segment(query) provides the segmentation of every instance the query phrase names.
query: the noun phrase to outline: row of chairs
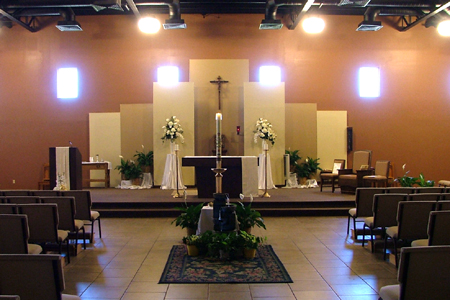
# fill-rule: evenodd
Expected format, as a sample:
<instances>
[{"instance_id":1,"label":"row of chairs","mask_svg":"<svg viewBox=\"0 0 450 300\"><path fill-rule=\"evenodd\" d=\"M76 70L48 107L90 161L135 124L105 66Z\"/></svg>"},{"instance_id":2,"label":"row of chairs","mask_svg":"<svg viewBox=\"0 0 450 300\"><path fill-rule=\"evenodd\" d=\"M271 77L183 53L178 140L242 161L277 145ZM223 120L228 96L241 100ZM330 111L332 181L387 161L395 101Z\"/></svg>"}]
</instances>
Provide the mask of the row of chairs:
<instances>
[{"instance_id":1,"label":"row of chairs","mask_svg":"<svg viewBox=\"0 0 450 300\"><path fill-rule=\"evenodd\" d=\"M65 287L62 265L61 256L49 254L48 255L0 254L0 293L5 296L0 296L0 299L29 300L82 300L79 296L63 294Z\"/></svg>"},{"instance_id":2,"label":"row of chairs","mask_svg":"<svg viewBox=\"0 0 450 300\"><path fill-rule=\"evenodd\" d=\"M450 188L440 187L393 187L389 188L356 188L355 207L348 210L348 215L347 234L349 234L350 228L350 220L353 219L353 227L356 233L356 224L360 218L372 217L373 213L372 211L373 205L373 199L375 194L405 194L410 195L409 200L419 201L420 200L450 200ZM436 199L430 198L428 194L439 194Z\"/></svg>"},{"instance_id":3,"label":"row of chairs","mask_svg":"<svg viewBox=\"0 0 450 300\"><path fill-rule=\"evenodd\" d=\"M40 245L44 254L49 246L57 244L60 254L62 254L62 245L66 243L67 255L67 262L70 263L70 238L75 240L77 245L78 236L78 232L85 227L76 227L72 215L72 227L76 228L72 231L61 227L57 203L37 203L35 204L0 204L0 218L2 226L1 235L3 247L0 250L1 254L19 254L28 252L22 252L23 246L20 241L26 241L26 237L28 236L28 243ZM65 200L72 202L74 198L60 198L61 202ZM17 236L20 232L24 233L29 232L29 235L25 234L26 235Z\"/></svg>"},{"instance_id":4,"label":"row of chairs","mask_svg":"<svg viewBox=\"0 0 450 300\"><path fill-rule=\"evenodd\" d=\"M75 199L76 212L75 219L81 220L85 221L85 226L91 226L90 242L92 243L93 236L94 232L94 225L97 220L98 224L98 229L100 239L102 237L101 232L101 220L99 212L92 210L92 203L90 191L84 190L71 190L67 191L45 190L0 190L0 197L10 198L15 196L20 197L28 197L32 196L37 197L52 197L59 196L74 197ZM4 200L7 202L9 200Z\"/></svg>"}]
</instances>

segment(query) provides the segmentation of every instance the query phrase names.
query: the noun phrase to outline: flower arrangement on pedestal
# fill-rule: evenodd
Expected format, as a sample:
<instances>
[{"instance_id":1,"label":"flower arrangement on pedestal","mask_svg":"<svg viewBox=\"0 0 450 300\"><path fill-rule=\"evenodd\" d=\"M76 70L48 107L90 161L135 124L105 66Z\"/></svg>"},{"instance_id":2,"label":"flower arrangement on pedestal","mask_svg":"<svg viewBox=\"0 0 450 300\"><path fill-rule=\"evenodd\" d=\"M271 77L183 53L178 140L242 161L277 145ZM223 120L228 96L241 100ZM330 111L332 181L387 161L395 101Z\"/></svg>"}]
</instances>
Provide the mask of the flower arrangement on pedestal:
<instances>
[{"instance_id":1,"label":"flower arrangement on pedestal","mask_svg":"<svg viewBox=\"0 0 450 300\"><path fill-rule=\"evenodd\" d=\"M184 143L183 130L179 122L179 118L178 120L175 115L170 118L166 119L166 125L162 127L164 133L162 137L161 138L163 141L168 140L172 143L180 137L181 143Z\"/></svg>"},{"instance_id":2,"label":"flower arrangement on pedestal","mask_svg":"<svg viewBox=\"0 0 450 300\"><path fill-rule=\"evenodd\" d=\"M265 140L269 141L273 144L274 144L277 137L277 136L272 127L272 125L267 119L259 118L256 123L256 129L252 132L254 132L254 140L256 144L257 142L258 137L263 140Z\"/></svg>"}]
</instances>

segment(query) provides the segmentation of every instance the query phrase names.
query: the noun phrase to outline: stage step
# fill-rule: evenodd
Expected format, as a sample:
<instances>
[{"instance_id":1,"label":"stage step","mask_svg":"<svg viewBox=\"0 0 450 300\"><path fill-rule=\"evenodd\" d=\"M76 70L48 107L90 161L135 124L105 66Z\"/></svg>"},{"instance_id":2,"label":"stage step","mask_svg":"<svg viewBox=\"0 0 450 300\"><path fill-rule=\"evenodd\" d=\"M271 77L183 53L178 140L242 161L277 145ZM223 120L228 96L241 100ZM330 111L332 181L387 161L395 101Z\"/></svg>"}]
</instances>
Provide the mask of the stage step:
<instances>
[{"instance_id":1,"label":"stage step","mask_svg":"<svg viewBox=\"0 0 450 300\"><path fill-rule=\"evenodd\" d=\"M354 207L354 201L315 201L293 202L270 202L266 199L252 202L252 207L260 212L263 216L347 216L350 208ZM179 215L180 211L174 208L180 206L180 202L168 202L150 203L146 202L124 203L93 203L93 210L99 211L102 217L175 217ZM198 201L194 202L190 201L188 205L195 205L204 201Z\"/></svg>"}]
</instances>

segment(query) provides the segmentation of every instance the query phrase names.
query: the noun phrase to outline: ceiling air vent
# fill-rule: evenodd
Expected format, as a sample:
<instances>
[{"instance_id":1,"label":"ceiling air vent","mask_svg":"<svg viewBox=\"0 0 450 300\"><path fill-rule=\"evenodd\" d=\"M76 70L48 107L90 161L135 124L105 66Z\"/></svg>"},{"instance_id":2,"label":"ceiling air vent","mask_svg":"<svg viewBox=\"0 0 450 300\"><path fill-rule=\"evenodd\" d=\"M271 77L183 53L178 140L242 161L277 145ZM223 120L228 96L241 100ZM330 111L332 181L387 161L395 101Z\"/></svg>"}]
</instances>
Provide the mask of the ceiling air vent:
<instances>
[{"instance_id":1,"label":"ceiling air vent","mask_svg":"<svg viewBox=\"0 0 450 300\"><path fill-rule=\"evenodd\" d=\"M187 27L186 24L183 19L169 19L164 21L166 22L163 24L163 28L166 29L184 29Z\"/></svg>"},{"instance_id":2,"label":"ceiling air vent","mask_svg":"<svg viewBox=\"0 0 450 300\"><path fill-rule=\"evenodd\" d=\"M363 7L367 6L370 1L371 0L341 0L338 6L354 6Z\"/></svg>"},{"instance_id":3,"label":"ceiling air vent","mask_svg":"<svg viewBox=\"0 0 450 300\"><path fill-rule=\"evenodd\" d=\"M357 31L376 31L380 30L383 26L382 26L380 21L368 21L366 20L361 22L356 30Z\"/></svg>"},{"instance_id":4,"label":"ceiling air vent","mask_svg":"<svg viewBox=\"0 0 450 300\"><path fill-rule=\"evenodd\" d=\"M65 20L63 21L58 21L57 25L55 26L61 31L82 31L81 25L76 21L74 20Z\"/></svg>"},{"instance_id":5,"label":"ceiling air vent","mask_svg":"<svg viewBox=\"0 0 450 300\"><path fill-rule=\"evenodd\" d=\"M284 25L280 22L282 21L277 19L275 20L268 20L264 19L260 24L259 29L262 30L277 30L282 28L283 26Z\"/></svg>"}]
</instances>

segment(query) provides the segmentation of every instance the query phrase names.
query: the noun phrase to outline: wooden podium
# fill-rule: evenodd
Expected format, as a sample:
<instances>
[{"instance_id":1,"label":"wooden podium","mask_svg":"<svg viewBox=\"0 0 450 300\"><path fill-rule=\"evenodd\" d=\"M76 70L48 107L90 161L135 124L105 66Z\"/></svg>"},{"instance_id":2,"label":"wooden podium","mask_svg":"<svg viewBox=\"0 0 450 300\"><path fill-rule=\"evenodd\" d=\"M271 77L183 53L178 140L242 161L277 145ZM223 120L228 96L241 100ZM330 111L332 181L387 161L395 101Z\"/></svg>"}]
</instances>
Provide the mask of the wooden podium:
<instances>
[{"instance_id":1,"label":"wooden podium","mask_svg":"<svg viewBox=\"0 0 450 300\"><path fill-rule=\"evenodd\" d=\"M69 147L69 160L70 186L70 190L82 190L82 157L80 152L79 152L78 148L74 147ZM54 189L56 186L56 181L57 177L56 170L56 147L50 147L49 150L50 177L50 189Z\"/></svg>"}]
</instances>

